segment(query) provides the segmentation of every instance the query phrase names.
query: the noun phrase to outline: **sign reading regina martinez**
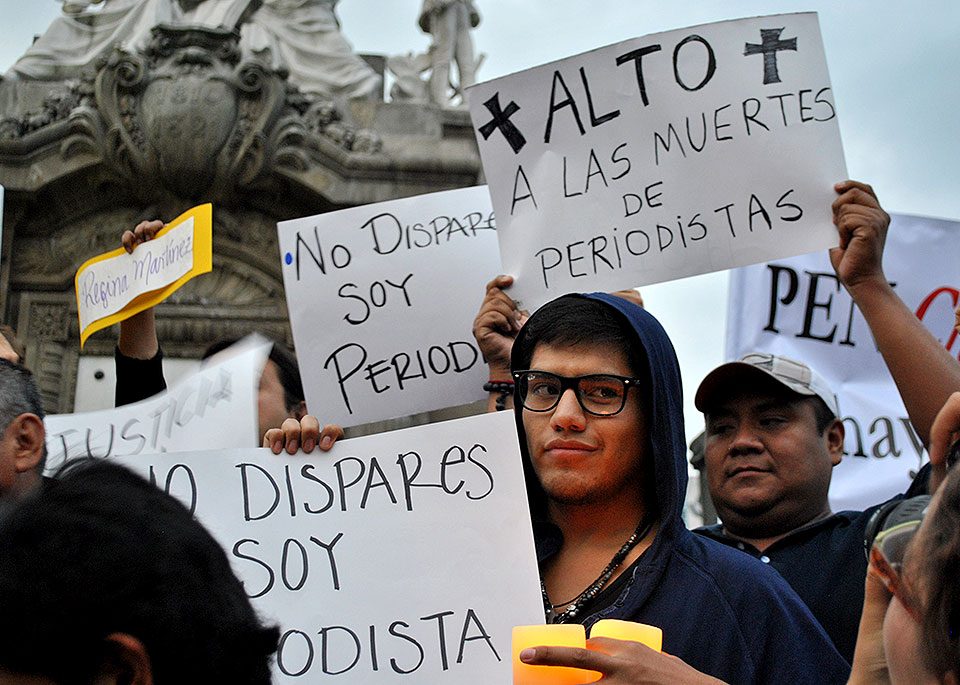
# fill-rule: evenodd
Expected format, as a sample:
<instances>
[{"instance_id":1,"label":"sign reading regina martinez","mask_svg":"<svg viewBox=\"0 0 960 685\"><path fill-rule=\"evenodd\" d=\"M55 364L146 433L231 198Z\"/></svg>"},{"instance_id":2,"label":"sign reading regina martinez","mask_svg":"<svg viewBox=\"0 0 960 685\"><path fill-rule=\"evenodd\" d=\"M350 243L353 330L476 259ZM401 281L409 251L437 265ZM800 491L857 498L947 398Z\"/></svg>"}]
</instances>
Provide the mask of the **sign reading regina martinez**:
<instances>
[{"instance_id":1,"label":"sign reading regina martinez","mask_svg":"<svg viewBox=\"0 0 960 685\"><path fill-rule=\"evenodd\" d=\"M563 292L633 287L822 249L837 244L831 220L832 185L846 176L835 108L816 13L803 13L720 22L633 39L474 86L468 91L471 115L498 222L498 236L504 271L517 277L510 294L530 310Z\"/></svg>"}]
</instances>

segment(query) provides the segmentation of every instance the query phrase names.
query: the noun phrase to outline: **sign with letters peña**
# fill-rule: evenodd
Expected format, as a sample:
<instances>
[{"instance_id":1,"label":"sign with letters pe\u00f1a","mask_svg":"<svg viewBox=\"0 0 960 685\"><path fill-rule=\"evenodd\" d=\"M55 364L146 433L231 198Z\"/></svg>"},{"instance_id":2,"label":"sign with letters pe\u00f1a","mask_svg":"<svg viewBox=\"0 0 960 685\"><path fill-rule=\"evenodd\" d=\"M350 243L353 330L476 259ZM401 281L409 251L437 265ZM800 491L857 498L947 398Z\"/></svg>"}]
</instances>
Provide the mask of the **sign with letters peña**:
<instances>
[{"instance_id":1,"label":"sign with letters pe\u00f1a","mask_svg":"<svg viewBox=\"0 0 960 685\"><path fill-rule=\"evenodd\" d=\"M863 509L904 491L925 460L924 448L912 427L897 390L864 319L834 273L826 251L744 268L732 272L729 292L725 357L732 360L755 350L781 354L808 363L829 381L838 398L846 433L845 454L841 464L834 469L830 495L832 510ZM884 253L884 270L899 296L954 356L960 355L960 341L954 328L954 309L960 302L960 265L955 257L960 251L960 223L914 216L893 215Z\"/></svg>"},{"instance_id":2,"label":"sign with letters pe\u00f1a","mask_svg":"<svg viewBox=\"0 0 960 685\"><path fill-rule=\"evenodd\" d=\"M263 619L280 625L281 637L274 672L275 683L429 683L433 685L485 685L511 682L511 627L544 621L537 567L513 414L502 412L338 442L328 454L276 456L263 448L122 458L123 462L183 501L220 542Z\"/></svg>"},{"instance_id":3,"label":"sign with letters pe\u00f1a","mask_svg":"<svg viewBox=\"0 0 960 685\"><path fill-rule=\"evenodd\" d=\"M44 418L47 450L46 473L52 473L67 460L83 457L111 458L160 452L254 446L260 444L258 433L258 396L260 377L270 351L271 343L254 334L211 358L197 373L149 399L112 409L72 414L49 415Z\"/></svg>"},{"instance_id":4,"label":"sign with letters pe\u00f1a","mask_svg":"<svg viewBox=\"0 0 960 685\"><path fill-rule=\"evenodd\" d=\"M368 205L280 223L278 229L287 302L308 407L325 421L349 426L472 402L485 397L486 368L472 335L472 322L484 294L485 284L500 272L494 217L486 187L474 187Z\"/></svg>"},{"instance_id":5,"label":"sign with letters pe\u00f1a","mask_svg":"<svg viewBox=\"0 0 960 685\"><path fill-rule=\"evenodd\" d=\"M629 288L807 252L837 244L830 211L834 183L847 178L836 114L816 13L802 13L728 21L636 38L477 85L468 90L472 119L498 222L500 251L505 272L517 277L510 294L529 310L565 292Z\"/></svg>"},{"instance_id":6,"label":"sign with letters pe\u00f1a","mask_svg":"<svg viewBox=\"0 0 960 685\"><path fill-rule=\"evenodd\" d=\"M75 281L81 348L91 334L157 305L189 280L212 269L212 205L206 204L191 209L165 226L152 240L140 245L129 255L122 247L88 260L77 271Z\"/></svg>"}]
</instances>

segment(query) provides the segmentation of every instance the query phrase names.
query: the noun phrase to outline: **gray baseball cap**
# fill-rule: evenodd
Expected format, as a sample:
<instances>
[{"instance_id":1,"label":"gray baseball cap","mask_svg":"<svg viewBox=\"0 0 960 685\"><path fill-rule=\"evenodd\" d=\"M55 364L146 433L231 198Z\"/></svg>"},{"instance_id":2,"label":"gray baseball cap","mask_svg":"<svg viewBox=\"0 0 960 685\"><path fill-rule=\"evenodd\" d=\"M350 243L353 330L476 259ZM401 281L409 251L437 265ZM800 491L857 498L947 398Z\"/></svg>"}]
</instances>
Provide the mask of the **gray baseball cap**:
<instances>
[{"instance_id":1,"label":"gray baseball cap","mask_svg":"<svg viewBox=\"0 0 960 685\"><path fill-rule=\"evenodd\" d=\"M838 400L823 377L806 364L787 357L765 353L755 352L744 355L739 361L726 363L711 371L700 384L695 396L695 407L704 413L716 400L721 393L728 393L732 387L746 377L760 375L774 380L788 389L800 395L820 397L836 417L840 417Z\"/></svg>"}]
</instances>

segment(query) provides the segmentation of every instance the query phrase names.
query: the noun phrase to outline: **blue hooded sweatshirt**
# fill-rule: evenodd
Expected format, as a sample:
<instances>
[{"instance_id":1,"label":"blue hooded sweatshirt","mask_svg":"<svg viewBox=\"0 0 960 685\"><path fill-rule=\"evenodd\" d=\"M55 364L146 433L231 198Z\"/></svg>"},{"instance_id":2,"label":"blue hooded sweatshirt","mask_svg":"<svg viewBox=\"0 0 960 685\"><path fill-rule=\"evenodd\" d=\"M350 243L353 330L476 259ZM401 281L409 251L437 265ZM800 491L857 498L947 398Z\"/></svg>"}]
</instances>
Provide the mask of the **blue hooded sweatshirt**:
<instances>
[{"instance_id":1,"label":"blue hooded sweatshirt","mask_svg":"<svg viewBox=\"0 0 960 685\"><path fill-rule=\"evenodd\" d=\"M845 683L850 669L813 616L778 573L752 557L686 530L681 514L687 486L686 451L679 366L673 346L659 322L647 310L619 297L601 293L565 297L588 297L614 308L635 332L637 343L645 350L652 384L647 412L649 453L653 458L655 505L660 528L652 544L631 568L632 575L611 605L581 619L588 628L602 618L615 618L660 626L663 630L663 651L678 657L700 671L734 684L765 683ZM562 547L561 531L545 519L546 497L534 473L527 450L520 403L515 409L539 560L541 565ZM518 368L520 344L527 327L520 331L513 348L512 368Z\"/></svg>"}]
</instances>

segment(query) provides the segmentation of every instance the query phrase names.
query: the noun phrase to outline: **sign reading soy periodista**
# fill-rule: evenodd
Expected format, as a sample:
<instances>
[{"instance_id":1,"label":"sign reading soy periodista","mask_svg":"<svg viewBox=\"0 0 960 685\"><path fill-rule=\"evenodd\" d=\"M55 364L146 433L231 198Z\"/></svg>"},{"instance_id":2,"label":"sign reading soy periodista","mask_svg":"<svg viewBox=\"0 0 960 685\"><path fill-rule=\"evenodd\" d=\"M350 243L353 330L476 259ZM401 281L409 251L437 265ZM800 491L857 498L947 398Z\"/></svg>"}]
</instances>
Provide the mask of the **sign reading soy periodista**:
<instances>
[{"instance_id":1,"label":"sign reading soy periodista","mask_svg":"<svg viewBox=\"0 0 960 685\"><path fill-rule=\"evenodd\" d=\"M500 251L505 271L517 277L510 294L530 309L564 292L633 287L826 248L838 242L831 221L832 185L847 177L834 104L816 13L801 13L721 22L638 38L477 85L468 91L472 118L498 222Z\"/></svg>"},{"instance_id":2,"label":"sign reading soy periodista","mask_svg":"<svg viewBox=\"0 0 960 685\"><path fill-rule=\"evenodd\" d=\"M484 285L501 271L496 241L496 225L486 187L474 187L367 205L280 223L278 229L287 304L308 407L325 421L348 426L464 404L483 398L487 371L472 334L472 322L484 294Z\"/></svg>"},{"instance_id":3,"label":"sign reading soy periodista","mask_svg":"<svg viewBox=\"0 0 960 685\"><path fill-rule=\"evenodd\" d=\"M484 685L511 681L511 626L540 622L543 616L532 531L513 416L502 412L338 442L331 452L276 456L264 449L142 455L119 460L182 501L220 542L259 613L282 630L273 674L276 683L412 683Z\"/></svg>"}]
</instances>

